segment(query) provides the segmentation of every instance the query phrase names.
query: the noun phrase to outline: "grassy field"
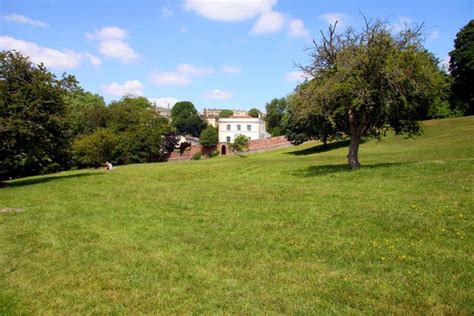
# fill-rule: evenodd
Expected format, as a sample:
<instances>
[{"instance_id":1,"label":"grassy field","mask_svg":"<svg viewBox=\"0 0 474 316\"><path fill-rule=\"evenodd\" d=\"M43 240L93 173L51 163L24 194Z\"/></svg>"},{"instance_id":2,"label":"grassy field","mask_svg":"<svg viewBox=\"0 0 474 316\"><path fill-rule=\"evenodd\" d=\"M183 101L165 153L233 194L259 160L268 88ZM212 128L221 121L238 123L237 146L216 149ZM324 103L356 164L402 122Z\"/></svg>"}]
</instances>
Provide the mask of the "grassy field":
<instances>
[{"instance_id":1,"label":"grassy field","mask_svg":"<svg viewBox=\"0 0 474 316\"><path fill-rule=\"evenodd\" d=\"M362 170L350 172L346 166L347 148L335 143L325 151L316 143L251 155L246 158L230 156L197 161L121 166L109 173L102 170L81 170L11 181L7 188L0 189L0 210L7 207L24 209L21 213L0 214L0 314L35 313L69 314L74 313L226 313L249 314L271 313L310 314L397 313L474 314L474 220L473 186L474 180L474 117L424 122L424 136L409 139L390 136L379 142L372 140L360 146Z\"/></svg>"}]
</instances>

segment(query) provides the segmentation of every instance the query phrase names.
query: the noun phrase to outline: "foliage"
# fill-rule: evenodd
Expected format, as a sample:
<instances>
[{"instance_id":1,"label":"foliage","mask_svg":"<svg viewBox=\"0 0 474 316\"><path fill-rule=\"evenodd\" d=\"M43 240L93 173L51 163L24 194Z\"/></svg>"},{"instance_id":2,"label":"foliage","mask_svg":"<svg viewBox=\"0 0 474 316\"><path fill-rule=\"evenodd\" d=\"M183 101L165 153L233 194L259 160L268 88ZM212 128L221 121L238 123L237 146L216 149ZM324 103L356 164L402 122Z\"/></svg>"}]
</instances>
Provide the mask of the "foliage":
<instances>
[{"instance_id":1,"label":"foliage","mask_svg":"<svg viewBox=\"0 0 474 316\"><path fill-rule=\"evenodd\" d=\"M0 213L0 312L17 315L47 314L55 315L78 314L165 314L225 314L378 315L471 315L474 307L473 294L472 246L474 242L472 185L474 181L474 129L474 116L423 122L424 134L419 137L408 139L390 134L381 142L370 140L362 145L366 167L358 172L349 172L345 164L346 148L326 150L314 143L251 155L249 159L236 159L230 156L196 162L184 161L178 163L129 165L109 174L101 170L81 170L9 181L7 187L0 189L0 206L24 208L24 212L16 215Z\"/></svg>"},{"instance_id":2,"label":"foliage","mask_svg":"<svg viewBox=\"0 0 474 316\"><path fill-rule=\"evenodd\" d=\"M105 128L108 118L108 110L105 104L104 100L101 96L80 90L81 91L75 91L64 96L64 100L66 105L66 118L70 131L70 137L75 137L93 132L99 128Z\"/></svg>"},{"instance_id":3,"label":"foliage","mask_svg":"<svg viewBox=\"0 0 474 316\"><path fill-rule=\"evenodd\" d=\"M458 110L464 113L464 115L474 115L474 31L474 20L470 20L468 24L463 27L457 34L454 43L454 49L449 53L450 57L450 64L449 69L453 78L452 91L452 105L453 109Z\"/></svg>"},{"instance_id":4,"label":"foliage","mask_svg":"<svg viewBox=\"0 0 474 316\"><path fill-rule=\"evenodd\" d=\"M211 158L219 156L220 154L218 150L213 150L215 151L212 151L208 153L208 157Z\"/></svg>"},{"instance_id":5,"label":"foliage","mask_svg":"<svg viewBox=\"0 0 474 316\"><path fill-rule=\"evenodd\" d=\"M241 155L246 151L248 150L249 144L249 139L247 136L243 135L239 135L235 137L234 142L230 144L230 147L233 152L239 155Z\"/></svg>"},{"instance_id":6,"label":"foliage","mask_svg":"<svg viewBox=\"0 0 474 316\"><path fill-rule=\"evenodd\" d=\"M255 108L251 108L248 112L249 115L255 118L257 118L261 116L261 111Z\"/></svg>"},{"instance_id":7,"label":"foliage","mask_svg":"<svg viewBox=\"0 0 474 316\"><path fill-rule=\"evenodd\" d=\"M194 160L201 160L202 156L203 155L199 152L196 152L192 157L191 159Z\"/></svg>"},{"instance_id":8,"label":"foliage","mask_svg":"<svg viewBox=\"0 0 474 316\"><path fill-rule=\"evenodd\" d=\"M89 134L80 136L75 139L73 145L73 158L76 165L80 167L94 167L96 168L102 165L107 161L115 161L117 154L117 148L119 140L112 130L108 129L100 128Z\"/></svg>"},{"instance_id":9,"label":"foliage","mask_svg":"<svg viewBox=\"0 0 474 316\"><path fill-rule=\"evenodd\" d=\"M146 124L151 119L159 119L164 122L164 120L154 109L151 103L144 97L135 97L125 96L120 100L111 102L108 108L108 112L107 127L116 132L121 132L130 130Z\"/></svg>"},{"instance_id":10,"label":"foliage","mask_svg":"<svg viewBox=\"0 0 474 316\"><path fill-rule=\"evenodd\" d=\"M206 147L213 147L217 145L219 143L217 129L211 126L209 126L201 132L199 140L200 144Z\"/></svg>"},{"instance_id":11,"label":"foliage","mask_svg":"<svg viewBox=\"0 0 474 316\"><path fill-rule=\"evenodd\" d=\"M299 122L301 127L309 126L308 121L315 120L319 124L311 124L312 129L306 134L315 135L319 138L330 138L342 135L350 138L348 164L353 170L360 167L358 155L359 145L363 137L380 137L389 129L393 129L395 133L412 135L420 133L421 129L418 120L426 117L432 104L442 97L446 82L437 66L436 59L420 45L422 26L405 30L396 35L392 35L386 22L378 20L366 20L365 26L360 32L350 28L340 34L336 33L336 25L329 27L328 33L324 34L320 43L314 42L314 50L311 54L312 63L302 69L314 78L296 90L298 102L292 104L292 118Z\"/></svg>"},{"instance_id":12,"label":"foliage","mask_svg":"<svg viewBox=\"0 0 474 316\"><path fill-rule=\"evenodd\" d=\"M219 112L219 118L226 118L230 117L234 115L234 112L232 110L224 109Z\"/></svg>"},{"instance_id":13,"label":"foliage","mask_svg":"<svg viewBox=\"0 0 474 316\"><path fill-rule=\"evenodd\" d=\"M266 104L266 114L265 119L268 132L273 136L277 136L284 135L285 131L284 122L286 118L285 116L287 112L287 98L281 98L279 99L275 98Z\"/></svg>"},{"instance_id":14,"label":"foliage","mask_svg":"<svg viewBox=\"0 0 474 316\"><path fill-rule=\"evenodd\" d=\"M172 124L176 129L178 133L185 135L188 134L198 138L201 132L207 125L199 116L197 111L192 103L188 101L182 101L176 103L173 107L171 111Z\"/></svg>"},{"instance_id":15,"label":"foliage","mask_svg":"<svg viewBox=\"0 0 474 316\"><path fill-rule=\"evenodd\" d=\"M65 106L63 96L76 87L77 82L74 77L64 75L62 79L58 79L41 64L37 65L31 63L29 59L14 51L0 51L0 179L30 175L67 168L70 160L69 148L70 144L67 132L67 122L64 118L65 112Z\"/></svg>"}]
</instances>

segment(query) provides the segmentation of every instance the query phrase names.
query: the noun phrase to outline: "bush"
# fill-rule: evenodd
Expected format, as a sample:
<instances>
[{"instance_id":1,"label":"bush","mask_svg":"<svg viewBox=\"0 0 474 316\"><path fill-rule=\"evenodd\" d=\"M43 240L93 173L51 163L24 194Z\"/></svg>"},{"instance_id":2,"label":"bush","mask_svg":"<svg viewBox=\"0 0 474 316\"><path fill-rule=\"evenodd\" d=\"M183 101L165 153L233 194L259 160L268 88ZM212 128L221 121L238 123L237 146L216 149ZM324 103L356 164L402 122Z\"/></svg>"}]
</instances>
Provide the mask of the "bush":
<instances>
[{"instance_id":1,"label":"bush","mask_svg":"<svg viewBox=\"0 0 474 316\"><path fill-rule=\"evenodd\" d=\"M198 152L194 154L192 158L192 160L201 160L202 156L203 155L199 152Z\"/></svg>"},{"instance_id":2,"label":"bush","mask_svg":"<svg viewBox=\"0 0 474 316\"><path fill-rule=\"evenodd\" d=\"M106 161L113 161L116 157L118 145L118 138L110 129L99 129L92 133L75 138L73 145L73 157L75 164L81 167L99 167Z\"/></svg>"},{"instance_id":3,"label":"bush","mask_svg":"<svg viewBox=\"0 0 474 316\"><path fill-rule=\"evenodd\" d=\"M218 150L214 150L216 151L212 151L208 153L208 157L211 158L219 156L219 154L220 154Z\"/></svg>"},{"instance_id":4,"label":"bush","mask_svg":"<svg viewBox=\"0 0 474 316\"><path fill-rule=\"evenodd\" d=\"M247 151L249 146L249 138L244 135L239 135L234 139L234 143L230 144L230 149L231 147L232 151L238 155L242 155L244 151Z\"/></svg>"},{"instance_id":5,"label":"bush","mask_svg":"<svg viewBox=\"0 0 474 316\"><path fill-rule=\"evenodd\" d=\"M213 147L217 145L218 143L218 136L217 129L211 126L208 126L207 128L203 130L200 134L200 138L199 140L201 145L202 145L209 148L209 147Z\"/></svg>"}]
</instances>

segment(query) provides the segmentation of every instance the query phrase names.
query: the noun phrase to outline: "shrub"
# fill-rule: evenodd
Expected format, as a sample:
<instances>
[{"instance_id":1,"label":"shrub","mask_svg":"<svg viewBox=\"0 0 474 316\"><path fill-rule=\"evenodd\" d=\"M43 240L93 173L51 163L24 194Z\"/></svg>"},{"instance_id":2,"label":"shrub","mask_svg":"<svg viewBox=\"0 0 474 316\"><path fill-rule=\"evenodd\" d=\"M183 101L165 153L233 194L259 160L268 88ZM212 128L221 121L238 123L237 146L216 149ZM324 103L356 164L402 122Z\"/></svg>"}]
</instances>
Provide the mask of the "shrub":
<instances>
[{"instance_id":1,"label":"shrub","mask_svg":"<svg viewBox=\"0 0 474 316\"><path fill-rule=\"evenodd\" d=\"M203 155L199 152L198 152L194 154L192 158L192 160L201 160L202 156Z\"/></svg>"},{"instance_id":2,"label":"shrub","mask_svg":"<svg viewBox=\"0 0 474 316\"><path fill-rule=\"evenodd\" d=\"M239 135L234 139L234 143L230 144L230 149L231 147L232 151L238 155L242 155L243 153L244 152L248 150L249 144L249 138L244 135Z\"/></svg>"},{"instance_id":3,"label":"shrub","mask_svg":"<svg viewBox=\"0 0 474 316\"><path fill-rule=\"evenodd\" d=\"M92 133L81 136L75 139L73 146L73 157L75 164L81 167L99 167L106 161L113 161L116 157L118 142L117 136L109 129L99 129Z\"/></svg>"},{"instance_id":4,"label":"shrub","mask_svg":"<svg viewBox=\"0 0 474 316\"><path fill-rule=\"evenodd\" d=\"M206 147L213 147L217 145L218 143L218 135L217 131L214 127L210 126L207 127L207 128L203 130L200 134L200 138L199 140L201 144L202 145Z\"/></svg>"},{"instance_id":5,"label":"shrub","mask_svg":"<svg viewBox=\"0 0 474 316\"><path fill-rule=\"evenodd\" d=\"M217 150L213 151L212 151L208 153L208 157L211 158L219 156L219 151Z\"/></svg>"}]
</instances>

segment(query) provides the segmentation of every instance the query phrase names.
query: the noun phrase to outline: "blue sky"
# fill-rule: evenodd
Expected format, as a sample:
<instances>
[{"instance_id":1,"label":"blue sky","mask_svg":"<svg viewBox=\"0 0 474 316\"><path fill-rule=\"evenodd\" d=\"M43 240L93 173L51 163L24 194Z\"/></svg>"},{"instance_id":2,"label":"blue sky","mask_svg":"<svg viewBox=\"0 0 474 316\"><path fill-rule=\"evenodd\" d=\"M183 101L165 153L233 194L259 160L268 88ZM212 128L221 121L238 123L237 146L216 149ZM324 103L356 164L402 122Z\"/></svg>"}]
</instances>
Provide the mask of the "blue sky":
<instances>
[{"instance_id":1,"label":"blue sky","mask_svg":"<svg viewBox=\"0 0 474 316\"><path fill-rule=\"evenodd\" d=\"M16 49L29 56L35 62L42 62L52 71L58 74L65 72L75 75L84 89L102 95L108 101L119 99L125 93L141 95L156 101L160 105L172 104L177 100L188 100L193 102L198 110L205 108L264 109L265 103L276 97L283 97L292 91L301 79L295 64L310 62L304 47L310 47L312 39L320 40L320 29L326 29L329 23L339 20L339 24L359 27L362 21L361 12L368 17L375 17L388 20L394 31L405 25L424 22L427 28L425 46L445 63L457 32L474 17L474 0L428 1L360 1L338 0L331 1L307 0L182 0L178 1L124 0L77 0L0 0L0 49Z\"/></svg>"}]
</instances>

